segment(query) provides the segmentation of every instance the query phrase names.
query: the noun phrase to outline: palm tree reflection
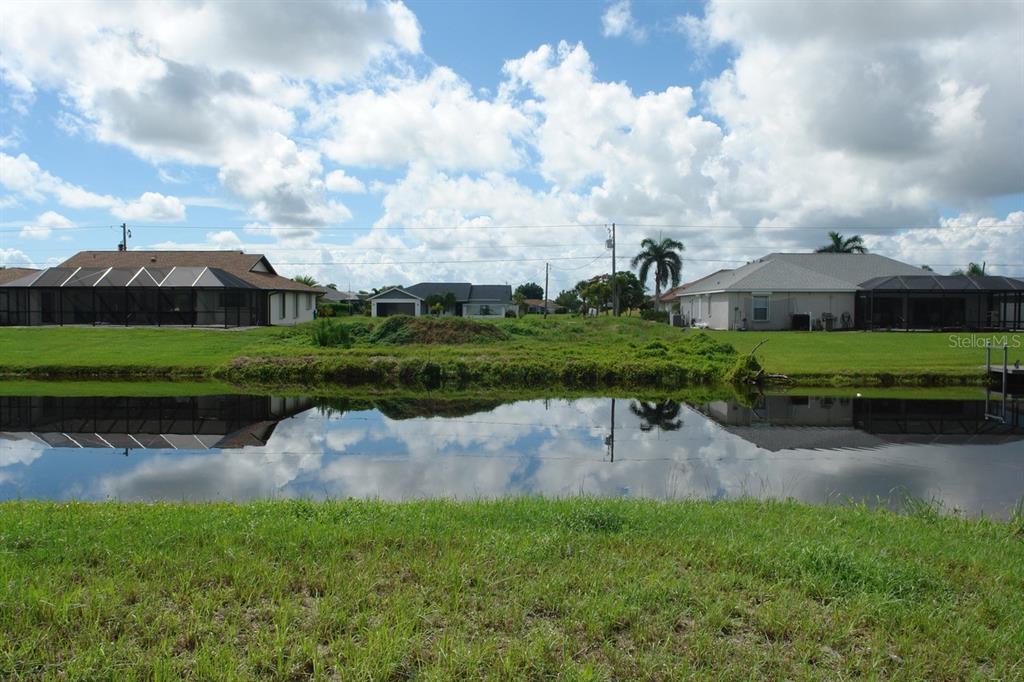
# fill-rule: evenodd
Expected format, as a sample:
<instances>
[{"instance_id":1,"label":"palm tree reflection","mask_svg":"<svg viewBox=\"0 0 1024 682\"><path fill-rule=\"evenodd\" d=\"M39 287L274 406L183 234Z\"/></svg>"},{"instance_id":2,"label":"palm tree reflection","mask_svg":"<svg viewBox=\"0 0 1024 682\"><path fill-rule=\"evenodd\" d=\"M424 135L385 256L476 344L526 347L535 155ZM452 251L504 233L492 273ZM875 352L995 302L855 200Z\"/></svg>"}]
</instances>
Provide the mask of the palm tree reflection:
<instances>
[{"instance_id":1,"label":"palm tree reflection","mask_svg":"<svg viewBox=\"0 0 1024 682\"><path fill-rule=\"evenodd\" d=\"M681 407L679 402L665 399L659 402L633 401L630 406L630 411L641 419L640 429L647 432L656 429L662 431L677 431L683 426L683 421L679 417Z\"/></svg>"}]
</instances>

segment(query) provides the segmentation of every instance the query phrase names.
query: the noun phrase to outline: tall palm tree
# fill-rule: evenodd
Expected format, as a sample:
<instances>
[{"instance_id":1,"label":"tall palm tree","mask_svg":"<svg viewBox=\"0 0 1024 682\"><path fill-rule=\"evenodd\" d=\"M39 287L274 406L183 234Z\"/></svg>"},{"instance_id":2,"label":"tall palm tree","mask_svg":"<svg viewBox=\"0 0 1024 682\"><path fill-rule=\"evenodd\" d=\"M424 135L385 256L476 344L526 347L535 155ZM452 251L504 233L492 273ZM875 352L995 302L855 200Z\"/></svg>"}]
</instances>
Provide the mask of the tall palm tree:
<instances>
[{"instance_id":1,"label":"tall palm tree","mask_svg":"<svg viewBox=\"0 0 1024 682\"><path fill-rule=\"evenodd\" d=\"M660 297L662 288L670 283L674 287L679 285L682 268L682 260L679 253L685 250L684 243L667 237L658 242L650 238L645 238L641 243L642 251L632 259L631 266L635 268L639 266L639 280L645 284L650 271L654 267L655 297L656 304L660 304Z\"/></svg>"},{"instance_id":2,"label":"tall palm tree","mask_svg":"<svg viewBox=\"0 0 1024 682\"><path fill-rule=\"evenodd\" d=\"M831 230L828 234L831 241L828 245L818 248L815 252L822 253L867 253L867 249L863 244L862 236L854 235L848 238L844 238L840 233Z\"/></svg>"},{"instance_id":3,"label":"tall palm tree","mask_svg":"<svg viewBox=\"0 0 1024 682\"><path fill-rule=\"evenodd\" d=\"M309 275L300 275L293 278L293 281L303 284L310 287L317 287L318 283L315 278Z\"/></svg>"}]
</instances>

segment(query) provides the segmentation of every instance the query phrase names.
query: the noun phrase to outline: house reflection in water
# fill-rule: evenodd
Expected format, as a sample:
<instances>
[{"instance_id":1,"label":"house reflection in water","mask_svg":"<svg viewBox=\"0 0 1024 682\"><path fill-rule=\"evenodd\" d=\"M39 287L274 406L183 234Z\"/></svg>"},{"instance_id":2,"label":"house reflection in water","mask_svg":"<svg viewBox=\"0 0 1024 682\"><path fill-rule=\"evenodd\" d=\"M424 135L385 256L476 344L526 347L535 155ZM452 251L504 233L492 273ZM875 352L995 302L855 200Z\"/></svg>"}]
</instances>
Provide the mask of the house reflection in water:
<instances>
[{"instance_id":1,"label":"house reflection in water","mask_svg":"<svg viewBox=\"0 0 1024 682\"><path fill-rule=\"evenodd\" d=\"M760 396L751 406L732 401L717 401L698 406L699 411L712 418L726 430L766 450L871 448L889 444L963 444L996 445L1024 439L1024 414L1018 399L1006 405L1005 419L991 419L991 405L984 400L929 400L781 395Z\"/></svg>"},{"instance_id":2,"label":"house reflection in water","mask_svg":"<svg viewBox=\"0 0 1024 682\"><path fill-rule=\"evenodd\" d=\"M51 448L112 448L127 452L134 449L229 449L266 445L279 421L295 415L311 407L310 399L239 395L218 395L197 397L72 397L0 396L0 439L28 440L41 443Z\"/></svg>"}]
</instances>

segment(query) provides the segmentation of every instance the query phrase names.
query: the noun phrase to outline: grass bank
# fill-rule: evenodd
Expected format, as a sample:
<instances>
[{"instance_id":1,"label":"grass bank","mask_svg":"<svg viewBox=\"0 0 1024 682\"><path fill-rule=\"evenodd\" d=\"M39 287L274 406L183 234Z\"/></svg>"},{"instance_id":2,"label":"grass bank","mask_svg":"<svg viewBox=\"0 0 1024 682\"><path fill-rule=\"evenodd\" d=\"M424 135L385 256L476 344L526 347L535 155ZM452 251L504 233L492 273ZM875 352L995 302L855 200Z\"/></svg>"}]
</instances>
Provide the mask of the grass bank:
<instances>
[{"instance_id":1,"label":"grass bank","mask_svg":"<svg viewBox=\"0 0 1024 682\"><path fill-rule=\"evenodd\" d=\"M799 384L814 386L911 386L980 385L984 383L985 349L977 344L993 335L985 334L922 332L815 332L741 332L709 331L712 338L731 345L741 354L747 353L763 339L768 341L757 350L757 357L768 372L786 374ZM1011 362L1016 358L1024 359L1024 350L1016 349L1011 351Z\"/></svg>"},{"instance_id":2,"label":"grass bank","mask_svg":"<svg viewBox=\"0 0 1024 682\"><path fill-rule=\"evenodd\" d=\"M1024 660L1024 524L940 517L925 510L911 517L857 507L813 507L790 503L731 502L727 503L522 499L497 502L425 502L398 504L362 502L172 505L0 503L0 574L4 578L0 617L0 677L7 679L580 679L809 679L813 678L1008 679L1020 676Z\"/></svg>"},{"instance_id":3,"label":"grass bank","mask_svg":"<svg viewBox=\"0 0 1024 682\"><path fill-rule=\"evenodd\" d=\"M385 321L356 318L340 320L351 342L348 347L318 347L310 326L230 330L109 328L38 328L0 329L0 372L10 377L59 379L114 378L218 379L244 385L330 385L398 387L425 389L562 387L571 389L613 387L659 387L668 389L718 381L734 360L734 350L703 335L683 335L679 330L635 319L534 318L477 323L467 329L464 320L434 320L397 326L395 318Z\"/></svg>"},{"instance_id":4,"label":"grass bank","mask_svg":"<svg viewBox=\"0 0 1024 682\"><path fill-rule=\"evenodd\" d=\"M803 386L911 386L982 385L985 350L965 342L969 335L937 333L688 332L634 318L531 317L480 323L488 333L467 333L449 321L420 321L418 328L363 318L340 319L352 344L348 348L318 346L309 327L232 330L124 328L0 328L0 375L24 378L218 380L259 386L337 384L425 389L558 387L563 388L670 388L719 381L733 361L728 345L744 354L765 337L769 341L756 351L767 372L786 374Z\"/></svg>"}]
</instances>

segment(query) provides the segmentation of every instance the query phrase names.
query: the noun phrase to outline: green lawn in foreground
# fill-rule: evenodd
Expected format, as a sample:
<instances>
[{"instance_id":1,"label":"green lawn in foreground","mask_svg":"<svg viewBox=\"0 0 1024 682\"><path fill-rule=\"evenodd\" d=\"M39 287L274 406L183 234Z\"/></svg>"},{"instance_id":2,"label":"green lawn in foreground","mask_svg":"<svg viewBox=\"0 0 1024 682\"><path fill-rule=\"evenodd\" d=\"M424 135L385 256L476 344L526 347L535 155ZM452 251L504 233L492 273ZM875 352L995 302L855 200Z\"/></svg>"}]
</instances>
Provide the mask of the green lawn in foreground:
<instances>
[{"instance_id":1,"label":"green lawn in foreground","mask_svg":"<svg viewBox=\"0 0 1024 682\"><path fill-rule=\"evenodd\" d=\"M287 502L193 505L60 504L20 502L0 504L0 677L7 679L562 679L595 680L626 679L1007 679L1019 677L1024 663L1024 525L939 517L926 510L909 517L855 507L811 507L794 503L519 500L467 503Z\"/></svg>"}]
</instances>

